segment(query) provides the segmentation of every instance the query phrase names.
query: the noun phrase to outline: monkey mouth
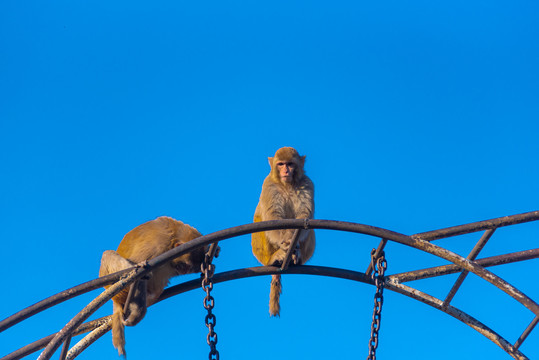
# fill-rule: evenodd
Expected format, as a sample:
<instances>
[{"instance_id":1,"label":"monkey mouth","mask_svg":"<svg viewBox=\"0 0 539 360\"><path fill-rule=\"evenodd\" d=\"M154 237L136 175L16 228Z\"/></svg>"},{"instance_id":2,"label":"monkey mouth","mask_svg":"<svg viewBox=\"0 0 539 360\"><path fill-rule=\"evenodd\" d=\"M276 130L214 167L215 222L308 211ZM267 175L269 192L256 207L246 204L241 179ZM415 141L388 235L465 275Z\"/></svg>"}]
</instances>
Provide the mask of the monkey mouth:
<instances>
[{"instance_id":1,"label":"monkey mouth","mask_svg":"<svg viewBox=\"0 0 539 360\"><path fill-rule=\"evenodd\" d=\"M287 182L291 181L293 177L291 176L293 175L284 175L280 177L282 178L281 179L286 182Z\"/></svg>"}]
</instances>

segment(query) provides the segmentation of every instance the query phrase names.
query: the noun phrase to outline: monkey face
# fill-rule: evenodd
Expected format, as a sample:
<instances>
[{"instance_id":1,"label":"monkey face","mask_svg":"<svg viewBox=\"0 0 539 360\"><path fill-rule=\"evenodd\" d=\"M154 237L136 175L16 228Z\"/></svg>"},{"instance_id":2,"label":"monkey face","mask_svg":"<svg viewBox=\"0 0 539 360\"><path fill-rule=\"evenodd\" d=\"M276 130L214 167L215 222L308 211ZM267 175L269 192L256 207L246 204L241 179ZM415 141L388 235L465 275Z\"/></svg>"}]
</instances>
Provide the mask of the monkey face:
<instances>
[{"instance_id":1,"label":"monkey face","mask_svg":"<svg viewBox=\"0 0 539 360\"><path fill-rule=\"evenodd\" d=\"M290 184L293 182L295 170L297 168L297 164L295 162L291 161L278 161L276 164L279 174L281 181L282 182L286 184Z\"/></svg>"},{"instance_id":2,"label":"monkey face","mask_svg":"<svg viewBox=\"0 0 539 360\"><path fill-rule=\"evenodd\" d=\"M176 271L178 275L200 272L202 262L203 262L205 254L207 250L207 246L192 250L191 252L183 255L173 260L172 264Z\"/></svg>"},{"instance_id":3,"label":"monkey face","mask_svg":"<svg viewBox=\"0 0 539 360\"><path fill-rule=\"evenodd\" d=\"M305 160L305 156L300 156L294 148L290 147L283 147L278 150L273 157L269 157L268 159L271 169L270 175L273 182L283 184L289 186L289 185L294 186L302 177L304 173L303 168Z\"/></svg>"}]
</instances>

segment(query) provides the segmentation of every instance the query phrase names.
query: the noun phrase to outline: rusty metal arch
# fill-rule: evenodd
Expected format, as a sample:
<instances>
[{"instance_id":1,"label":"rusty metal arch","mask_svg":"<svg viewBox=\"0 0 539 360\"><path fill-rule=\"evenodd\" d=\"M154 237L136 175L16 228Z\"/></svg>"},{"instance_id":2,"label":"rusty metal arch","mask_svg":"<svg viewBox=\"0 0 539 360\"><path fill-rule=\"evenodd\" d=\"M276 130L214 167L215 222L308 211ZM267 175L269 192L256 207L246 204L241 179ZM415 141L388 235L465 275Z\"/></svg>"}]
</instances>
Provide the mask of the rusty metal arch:
<instances>
[{"instance_id":1,"label":"rusty metal arch","mask_svg":"<svg viewBox=\"0 0 539 360\"><path fill-rule=\"evenodd\" d=\"M495 343L515 359L529 359L518 349L539 321L539 305L515 287L489 271L485 267L527 260L539 257L539 248L475 260L478 254L497 228L539 220L539 211L525 213L477 222L408 236L381 228L356 223L313 219L307 221L294 219L270 221L243 225L223 230L197 238L149 261L149 266L128 269L84 283L43 300L5 319L0 322L0 332L41 311L74 297L109 284L113 284L99 295L70 321L61 331L34 342L5 356L1 360L12 360L19 359L45 347L38 359L48 360L64 342L60 359L72 359L110 329L110 316L82 324L88 317L120 291L155 268L195 248L231 238L255 232L287 228L302 229L324 229L351 232L377 237L381 239L378 251L382 250L388 241L400 243L431 254L451 262L453 264L426 269L422 269L386 276L385 285L387 289L400 293L422 302L448 314L468 325ZM536 316L513 345L493 330L466 313L449 304L469 271L495 286L519 302ZM246 277L266 275L278 273L287 274L305 274L337 277L372 284L368 268L365 273L343 269L304 265L285 269L268 266L241 269L215 274L213 281L217 283ZM459 277L445 300L441 300L401 283L409 281L448 274L460 272ZM432 243L434 240L481 231L486 231L466 258ZM166 289L158 301L200 287L200 280L191 280ZM72 336L87 332L91 332L77 344L68 351Z\"/></svg>"}]
</instances>

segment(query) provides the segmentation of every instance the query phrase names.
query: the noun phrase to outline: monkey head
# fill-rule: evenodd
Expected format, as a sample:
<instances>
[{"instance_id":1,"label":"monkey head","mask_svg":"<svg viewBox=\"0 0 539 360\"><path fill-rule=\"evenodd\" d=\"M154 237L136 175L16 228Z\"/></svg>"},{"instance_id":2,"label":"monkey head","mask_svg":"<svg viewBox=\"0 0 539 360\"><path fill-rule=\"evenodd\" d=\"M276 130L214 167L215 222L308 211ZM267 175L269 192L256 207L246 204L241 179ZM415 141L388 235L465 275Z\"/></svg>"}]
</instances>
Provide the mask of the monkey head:
<instances>
[{"instance_id":1,"label":"monkey head","mask_svg":"<svg viewBox=\"0 0 539 360\"><path fill-rule=\"evenodd\" d=\"M200 266L204 259L208 246L195 248L187 253L180 256L172 261L172 264L178 275L181 275L191 273L195 273L200 271ZM172 239L173 247L176 247L203 235L198 230L186 224L181 230L181 233Z\"/></svg>"},{"instance_id":2,"label":"monkey head","mask_svg":"<svg viewBox=\"0 0 539 360\"><path fill-rule=\"evenodd\" d=\"M284 185L296 185L303 176L304 172L303 169L306 156L300 156L298 152L292 147L282 147L275 153L274 157L269 157L268 159L271 169L271 177L274 182L283 184Z\"/></svg>"}]
</instances>

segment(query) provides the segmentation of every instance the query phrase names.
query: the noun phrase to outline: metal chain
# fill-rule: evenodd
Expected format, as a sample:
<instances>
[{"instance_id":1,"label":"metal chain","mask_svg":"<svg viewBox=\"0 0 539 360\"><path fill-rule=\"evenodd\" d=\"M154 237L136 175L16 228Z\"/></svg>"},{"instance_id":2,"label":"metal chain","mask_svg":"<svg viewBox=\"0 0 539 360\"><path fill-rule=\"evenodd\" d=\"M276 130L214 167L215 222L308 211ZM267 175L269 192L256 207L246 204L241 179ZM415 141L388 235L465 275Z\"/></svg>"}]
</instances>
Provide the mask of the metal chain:
<instances>
[{"instance_id":1,"label":"metal chain","mask_svg":"<svg viewBox=\"0 0 539 360\"><path fill-rule=\"evenodd\" d=\"M374 298L374 302L373 319L371 327L371 335L369 345L369 353L367 360L376 360L376 350L378 346L378 333L380 329L381 317L381 313L383 302L384 278L384 274L387 267L387 262L385 259L385 254L383 250L376 259L375 256L376 249L373 249L371 253L371 265L373 270L372 277L376 287L376 292Z\"/></svg>"},{"instance_id":2,"label":"metal chain","mask_svg":"<svg viewBox=\"0 0 539 360\"><path fill-rule=\"evenodd\" d=\"M217 333L215 333L214 328L216 325L216 318L212 311L214 304L214 298L209 294L213 288L212 276L213 277L215 270L215 266L211 262L210 255L206 254L203 262L201 265L201 271L203 276L202 281L202 288L206 293L203 303L204 307L207 311L207 314L205 318L205 323L209 330L207 337L207 342L210 347L209 358L211 360L219 360L219 353L216 348L217 340Z\"/></svg>"}]
</instances>

